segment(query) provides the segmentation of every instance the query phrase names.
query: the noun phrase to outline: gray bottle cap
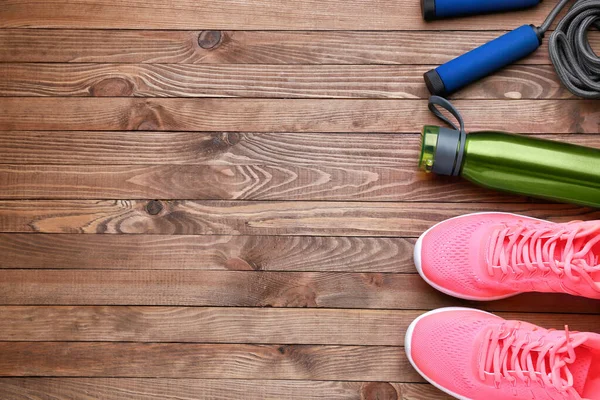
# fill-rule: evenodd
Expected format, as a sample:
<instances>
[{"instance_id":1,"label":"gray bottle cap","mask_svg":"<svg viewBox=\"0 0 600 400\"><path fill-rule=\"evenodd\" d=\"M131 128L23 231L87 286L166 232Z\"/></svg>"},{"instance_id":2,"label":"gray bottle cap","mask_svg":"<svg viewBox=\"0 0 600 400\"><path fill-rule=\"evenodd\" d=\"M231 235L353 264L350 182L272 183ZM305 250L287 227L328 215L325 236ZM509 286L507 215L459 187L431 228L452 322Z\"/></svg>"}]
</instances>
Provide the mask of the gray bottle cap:
<instances>
[{"instance_id":1,"label":"gray bottle cap","mask_svg":"<svg viewBox=\"0 0 600 400\"><path fill-rule=\"evenodd\" d=\"M432 169L434 173L444 175L452 175L454 170L456 159L456 155L460 140L460 132L455 130L443 127L440 127L438 137L435 153L434 164Z\"/></svg>"}]
</instances>

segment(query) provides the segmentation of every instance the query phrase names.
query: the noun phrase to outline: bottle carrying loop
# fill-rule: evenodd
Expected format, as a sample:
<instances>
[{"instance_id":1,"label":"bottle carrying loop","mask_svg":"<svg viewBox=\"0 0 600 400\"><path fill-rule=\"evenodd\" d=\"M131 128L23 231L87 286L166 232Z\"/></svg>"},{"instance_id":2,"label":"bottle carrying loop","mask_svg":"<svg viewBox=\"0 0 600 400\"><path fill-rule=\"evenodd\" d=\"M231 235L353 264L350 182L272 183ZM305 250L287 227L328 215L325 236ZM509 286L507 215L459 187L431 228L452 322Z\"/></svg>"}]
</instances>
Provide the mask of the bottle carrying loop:
<instances>
[{"instance_id":1,"label":"bottle carrying loop","mask_svg":"<svg viewBox=\"0 0 600 400\"><path fill-rule=\"evenodd\" d=\"M442 97L438 96L431 96L429 100L428 106L430 111L437 117L452 127L456 130L460 131L464 131L464 121L461 114L451 102ZM442 114L436 106L439 106L446 110L456 118L460 125L460 128L455 125L452 121Z\"/></svg>"},{"instance_id":2,"label":"bottle carrying loop","mask_svg":"<svg viewBox=\"0 0 600 400\"><path fill-rule=\"evenodd\" d=\"M439 96L431 96L428 105L429 109L435 116L449 125L455 130L460 133L458 147L456 150L456 158L451 173L452 176L459 176L462 164L462 160L464 155L466 142L466 134L464 121L462 116L455 106L449 101ZM459 124L459 127L443 114L438 108L438 106L444 109L454 116ZM439 146L442 143L438 143Z\"/></svg>"}]
</instances>

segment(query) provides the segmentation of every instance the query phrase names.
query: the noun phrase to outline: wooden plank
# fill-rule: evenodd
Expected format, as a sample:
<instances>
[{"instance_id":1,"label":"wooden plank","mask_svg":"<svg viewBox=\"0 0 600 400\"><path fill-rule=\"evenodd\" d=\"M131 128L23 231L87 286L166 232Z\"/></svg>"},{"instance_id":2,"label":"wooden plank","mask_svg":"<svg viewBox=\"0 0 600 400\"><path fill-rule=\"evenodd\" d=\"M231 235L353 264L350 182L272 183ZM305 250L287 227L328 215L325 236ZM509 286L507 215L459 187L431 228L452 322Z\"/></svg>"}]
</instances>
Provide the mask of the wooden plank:
<instances>
[{"instance_id":1,"label":"wooden plank","mask_svg":"<svg viewBox=\"0 0 600 400\"><path fill-rule=\"evenodd\" d=\"M410 1L380 0L373 4L358 0L333 0L322 2L313 0L301 2L290 0L253 0L249 1L223 0L216 1L200 0L179 0L175 5L158 0L130 1L126 3L116 0L79 1L75 0L49 0L33 3L21 0L3 1L0 7L0 28L88 28L141 29L219 29L252 30L269 29L292 30L390 30L455 29L466 30L511 29L524 24L541 23L551 10L553 3L544 3L531 10L515 13L500 14L429 23L423 21L419 2Z\"/></svg>"},{"instance_id":2,"label":"wooden plank","mask_svg":"<svg viewBox=\"0 0 600 400\"><path fill-rule=\"evenodd\" d=\"M442 220L467 213L493 210L523 214L538 218L566 222L575 219L600 219L600 211L566 204L508 204L498 203L476 204L446 203L412 203L316 202L299 202L192 201L92 200L45 200L31 201L0 201L0 232L77 233L93 233L246 235L388 236L411 237L418 236L429 227Z\"/></svg>"},{"instance_id":3,"label":"wooden plank","mask_svg":"<svg viewBox=\"0 0 600 400\"><path fill-rule=\"evenodd\" d=\"M170 397L188 400L227 399L261 400L268 399L304 400L321 400L325 398L331 400L414 400L418 399L439 400L452 399L430 385L411 383L325 381L253 380L211 379L188 379L100 378L1 378L0 383L0 396L14 400L30 400L34 398L42 400L121 400L125 398L132 400L163 400Z\"/></svg>"},{"instance_id":4,"label":"wooden plank","mask_svg":"<svg viewBox=\"0 0 600 400\"><path fill-rule=\"evenodd\" d=\"M238 308L152 307L118 307L95 306L53 307L2 306L0 312L3 328L0 332L0 341L99 341L210 343L311 344L388 346L403 346L407 327L424 311L388 310ZM547 328L562 329L567 323L573 331L596 332L600 324L600 315L523 313L498 313L505 319L525 321Z\"/></svg>"},{"instance_id":5,"label":"wooden plank","mask_svg":"<svg viewBox=\"0 0 600 400\"><path fill-rule=\"evenodd\" d=\"M0 138L0 155L5 155L5 161L14 160L18 162L87 163L83 166L15 165L0 165L0 184L4 189L0 194L2 199L97 199L162 198L207 200L211 199L294 200L429 201L473 201L522 202L525 198L483 189L457 179L415 173L415 165L420 149L420 135L343 135L348 141L329 135L280 135L258 134L239 135L217 134L153 134L67 133L63 135L57 133L11 132ZM546 135L543 137L600 148L600 135ZM160 165L94 166L88 164L101 161L151 159ZM196 162L203 165L163 165L163 161ZM319 143L320 152L313 152L312 142ZM147 157L140 154L147 142ZM162 143L173 148L162 149ZM146 135L159 141L146 140ZM324 163L336 167L320 167ZM182 145L178 137L187 143ZM373 167L379 163L385 167Z\"/></svg>"},{"instance_id":6,"label":"wooden plank","mask_svg":"<svg viewBox=\"0 0 600 400\"><path fill-rule=\"evenodd\" d=\"M329 168L317 166L302 166L278 167L259 165L235 166L167 165L142 166L60 166L0 165L0 199L150 199L154 198L212 200L286 200L378 201L524 202L527 198L482 189L461 179L441 178L425 173L415 173L415 168L369 167L351 168L347 167Z\"/></svg>"},{"instance_id":7,"label":"wooden plank","mask_svg":"<svg viewBox=\"0 0 600 400\"><path fill-rule=\"evenodd\" d=\"M6 64L0 64L0 96L125 97L236 97L271 98L414 98L427 99L430 95L423 82L423 74L434 66L353 65L349 66L327 65L296 66L282 65L205 65L201 66L178 64ZM505 69L458 93L454 98L473 99L494 99L498 98L521 99L557 99L574 97L560 82L553 68L549 66L514 66Z\"/></svg>"},{"instance_id":8,"label":"wooden plank","mask_svg":"<svg viewBox=\"0 0 600 400\"><path fill-rule=\"evenodd\" d=\"M257 64L385 64L413 65L441 64L501 35L505 31L443 31L384 31L378 32L362 31L211 31L119 30L5 29L0 31L0 44L5 51L0 53L0 62L134 63ZM551 65L545 40L540 49L517 63L524 64ZM589 38L593 48L600 49L600 32L590 31ZM199 40L208 48L201 48Z\"/></svg>"},{"instance_id":9,"label":"wooden plank","mask_svg":"<svg viewBox=\"0 0 600 400\"><path fill-rule=\"evenodd\" d=\"M405 328L419 312L366 310L247 308L139 307L0 307L0 316L3 322L3 328L0 332L0 341L102 341L153 342L293 344L368 345L403 346Z\"/></svg>"},{"instance_id":10,"label":"wooden plank","mask_svg":"<svg viewBox=\"0 0 600 400\"><path fill-rule=\"evenodd\" d=\"M295 271L388 272L402 273L414 272L413 253L414 239L392 238L290 236L193 236L131 235L126 240L116 235L106 235L0 234L0 268L37 269L94 269L157 270L176 269L236 271Z\"/></svg>"},{"instance_id":11,"label":"wooden plank","mask_svg":"<svg viewBox=\"0 0 600 400\"><path fill-rule=\"evenodd\" d=\"M0 376L111 377L148 377L230 379L259 379L324 380L421 382L422 380L412 368L405 356L402 348L371 346L364 347L350 346L256 345L224 344L149 344L127 343L27 342L2 342L0 346Z\"/></svg>"},{"instance_id":12,"label":"wooden plank","mask_svg":"<svg viewBox=\"0 0 600 400\"><path fill-rule=\"evenodd\" d=\"M446 296L432 288L416 274L284 272L212 271L125 271L103 270L8 270L0 270L0 305L140 305L185 306L307 308L431 309L448 306L468 306L495 311L594 313L600 312L600 301L564 295L530 294L485 304L463 301Z\"/></svg>"},{"instance_id":13,"label":"wooden plank","mask_svg":"<svg viewBox=\"0 0 600 400\"><path fill-rule=\"evenodd\" d=\"M0 270L0 281L3 288L0 294L0 305L161 305L239 307L295 307L425 309L432 308L445 303L444 296L435 292L416 274L302 273L289 272L205 271L114 271L92 270Z\"/></svg>"},{"instance_id":14,"label":"wooden plank","mask_svg":"<svg viewBox=\"0 0 600 400\"><path fill-rule=\"evenodd\" d=\"M419 155L421 138L419 134L303 133L213 133L191 132L142 132L44 131L40 132L22 131L8 131L0 134L0 164L28 164L139 165L174 164L224 166L265 165L283 167L317 166L341 168L388 167L401 169L414 168ZM600 147L600 135L566 135L552 134L539 137L593 147ZM437 177L438 184L442 177Z\"/></svg>"},{"instance_id":15,"label":"wooden plank","mask_svg":"<svg viewBox=\"0 0 600 400\"><path fill-rule=\"evenodd\" d=\"M0 130L97 130L108 131L131 130L254 132L397 132L414 133L420 131L424 124L437 124L441 123L428 111L426 100L330 100L294 99L191 99L83 98L22 98L6 97L0 99ZM587 100L521 100L517 101L491 100L472 101L458 100L454 104L463 113L469 131L495 129L524 133L600 133L600 112L595 101Z\"/></svg>"},{"instance_id":16,"label":"wooden plank","mask_svg":"<svg viewBox=\"0 0 600 400\"><path fill-rule=\"evenodd\" d=\"M0 134L0 163L17 164L98 164L125 165L144 164L261 165L284 166L322 166L326 167L357 166L414 167L420 144L420 135L390 134L368 134L276 133L131 132L76 132L62 131L48 132L8 131ZM555 138L584 144L589 139L593 145L600 145L600 137L589 135L562 135Z\"/></svg>"}]
</instances>

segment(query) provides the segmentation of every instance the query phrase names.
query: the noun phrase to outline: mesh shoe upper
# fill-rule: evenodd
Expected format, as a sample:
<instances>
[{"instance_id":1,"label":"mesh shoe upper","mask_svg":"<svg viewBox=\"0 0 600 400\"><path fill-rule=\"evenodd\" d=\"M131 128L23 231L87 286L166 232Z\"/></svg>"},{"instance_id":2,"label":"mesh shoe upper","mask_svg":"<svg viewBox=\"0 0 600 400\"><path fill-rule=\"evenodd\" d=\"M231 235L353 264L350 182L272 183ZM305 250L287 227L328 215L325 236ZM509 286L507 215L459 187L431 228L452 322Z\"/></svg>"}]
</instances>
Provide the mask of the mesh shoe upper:
<instances>
[{"instance_id":1,"label":"mesh shoe upper","mask_svg":"<svg viewBox=\"0 0 600 400\"><path fill-rule=\"evenodd\" d=\"M525 292L563 292L600 299L600 284L589 283L593 279L600 280L600 266L594 267L599 258L593 251L600 252L600 223L558 224L506 213L482 213L467 215L442 222L425 233L419 240L420 254L416 254L419 271L426 280L437 288L451 295L472 300L491 300ZM598 227L597 233L591 233L582 238L569 241L569 232L593 232L593 225ZM491 260L490 249L504 252L501 265L494 265L498 260ZM571 256L585 252L585 260L567 260L566 248L570 248ZM499 232L503 234L500 245L493 243ZM550 257L551 266L535 258ZM562 271L571 268L571 278L567 280ZM599 244L586 249L584 243L595 243L597 239ZM545 232L556 232L554 238ZM523 256L527 258L527 267L522 260ZM541 247L548 244L543 252Z\"/></svg>"},{"instance_id":2,"label":"mesh shoe upper","mask_svg":"<svg viewBox=\"0 0 600 400\"><path fill-rule=\"evenodd\" d=\"M600 334L548 330L523 322L511 321L477 310L449 308L437 310L426 314L416 320L408 330L406 349L411 362L423 376L438 387L450 394L467 399L503 400L507 398L545 400L579 400L585 398L600 400Z\"/></svg>"}]
</instances>

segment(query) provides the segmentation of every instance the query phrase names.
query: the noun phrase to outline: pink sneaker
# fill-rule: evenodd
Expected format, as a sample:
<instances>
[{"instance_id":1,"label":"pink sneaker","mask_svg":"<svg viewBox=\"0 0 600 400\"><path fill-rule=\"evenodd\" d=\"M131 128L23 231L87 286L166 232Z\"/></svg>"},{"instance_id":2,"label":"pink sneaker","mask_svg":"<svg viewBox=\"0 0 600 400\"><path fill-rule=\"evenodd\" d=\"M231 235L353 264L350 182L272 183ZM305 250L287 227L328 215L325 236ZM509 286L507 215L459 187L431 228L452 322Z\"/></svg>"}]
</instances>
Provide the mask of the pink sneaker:
<instances>
[{"instance_id":1,"label":"pink sneaker","mask_svg":"<svg viewBox=\"0 0 600 400\"><path fill-rule=\"evenodd\" d=\"M574 222L559 224L507 213L480 213L461 216L441 222L424 233L419 239L415 247L415 264L420 274L430 285L449 295L469 300L495 300L526 292L558 292L600 299L600 221Z\"/></svg>"},{"instance_id":2,"label":"pink sneaker","mask_svg":"<svg viewBox=\"0 0 600 400\"><path fill-rule=\"evenodd\" d=\"M406 353L413 367L427 380L442 391L461 400L499 400L516 399L539 400L600 400L600 335L592 333L547 330L525 322L509 321L482 311L463 308L445 308L432 311L417 318L408 329L405 344Z\"/></svg>"}]
</instances>

